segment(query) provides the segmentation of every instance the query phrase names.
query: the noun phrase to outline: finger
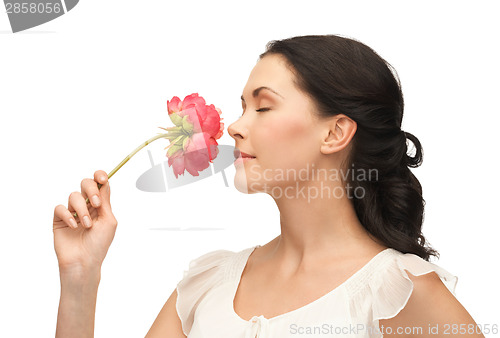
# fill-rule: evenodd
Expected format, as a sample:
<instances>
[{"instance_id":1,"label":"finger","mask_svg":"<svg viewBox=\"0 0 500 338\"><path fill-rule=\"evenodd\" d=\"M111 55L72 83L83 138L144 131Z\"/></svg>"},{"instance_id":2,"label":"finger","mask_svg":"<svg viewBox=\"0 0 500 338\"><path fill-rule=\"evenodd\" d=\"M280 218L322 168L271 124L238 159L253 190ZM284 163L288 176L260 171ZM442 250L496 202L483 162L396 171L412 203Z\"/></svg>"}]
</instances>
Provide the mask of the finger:
<instances>
[{"instance_id":1,"label":"finger","mask_svg":"<svg viewBox=\"0 0 500 338\"><path fill-rule=\"evenodd\" d=\"M68 210L70 211L74 218L77 218L78 216L77 212L75 210L72 205L68 205ZM87 206L87 207L90 211L90 209L96 210L96 209L92 207L89 201L87 201L87 197L82 194L82 197L85 198ZM78 218L77 221L78 223Z\"/></svg>"},{"instance_id":2,"label":"finger","mask_svg":"<svg viewBox=\"0 0 500 338\"><path fill-rule=\"evenodd\" d=\"M97 170L94 174L94 180L102 185L104 185L108 180L108 175L105 171L101 170Z\"/></svg>"},{"instance_id":3,"label":"finger","mask_svg":"<svg viewBox=\"0 0 500 338\"><path fill-rule=\"evenodd\" d=\"M76 211L80 220L84 226L88 228L92 226L92 220L90 216L88 208L84 198L80 192L75 191L70 194L68 201L68 209L72 208L72 209Z\"/></svg>"},{"instance_id":4,"label":"finger","mask_svg":"<svg viewBox=\"0 0 500 338\"><path fill-rule=\"evenodd\" d=\"M54 223L57 222L63 221L65 224L71 228L76 229L78 226L76 221L71 213L65 206L60 204L55 207L54 212Z\"/></svg>"},{"instance_id":5,"label":"finger","mask_svg":"<svg viewBox=\"0 0 500 338\"><path fill-rule=\"evenodd\" d=\"M99 190L96 182L90 178L86 178L81 181L81 192L84 199L88 198L91 204L94 208L97 208L101 206L101 203L99 195Z\"/></svg>"}]
</instances>

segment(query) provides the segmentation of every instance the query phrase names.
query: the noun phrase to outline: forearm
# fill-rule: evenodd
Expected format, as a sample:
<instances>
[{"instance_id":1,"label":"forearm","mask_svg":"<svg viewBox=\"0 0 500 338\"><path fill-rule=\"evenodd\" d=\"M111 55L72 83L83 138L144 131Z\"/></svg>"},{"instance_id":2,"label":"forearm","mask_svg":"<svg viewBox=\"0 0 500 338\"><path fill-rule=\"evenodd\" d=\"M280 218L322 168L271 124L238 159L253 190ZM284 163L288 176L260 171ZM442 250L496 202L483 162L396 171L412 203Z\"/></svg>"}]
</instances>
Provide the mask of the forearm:
<instances>
[{"instance_id":1,"label":"forearm","mask_svg":"<svg viewBox=\"0 0 500 338\"><path fill-rule=\"evenodd\" d=\"M61 286L61 291L56 330L56 338L89 338L94 337L94 332L95 312L98 287L100 280L100 269L93 269L64 272L60 272Z\"/></svg>"}]
</instances>

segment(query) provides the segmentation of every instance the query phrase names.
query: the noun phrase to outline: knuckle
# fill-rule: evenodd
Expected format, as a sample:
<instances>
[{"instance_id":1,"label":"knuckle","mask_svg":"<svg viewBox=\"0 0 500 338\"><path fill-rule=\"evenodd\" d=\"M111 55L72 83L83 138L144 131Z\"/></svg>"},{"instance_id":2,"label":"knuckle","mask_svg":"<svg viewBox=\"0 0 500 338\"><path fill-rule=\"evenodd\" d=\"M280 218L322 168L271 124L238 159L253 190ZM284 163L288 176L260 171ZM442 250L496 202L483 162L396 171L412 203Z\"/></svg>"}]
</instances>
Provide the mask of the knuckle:
<instances>
[{"instance_id":1,"label":"knuckle","mask_svg":"<svg viewBox=\"0 0 500 338\"><path fill-rule=\"evenodd\" d=\"M107 177L108 173L106 171L102 170L98 170L97 173L101 174Z\"/></svg>"},{"instance_id":2,"label":"knuckle","mask_svg":"<svg viewBox=\"0 0 500 338\"><path fill-rule=\"evenodd\" d=\"M95 181L88 178L84 178L81 182L81 187L83 188L89 185L93 182Z\"/></svg>"},{"instance_id":3,"label":"knuckle","mask_svg":"<svg viewBox=\"0 0 500 338\"><path fill-rule=\"evenodd\" d=\"M109 213L107 217L108 221L108 222L111 226L116 227L118 223L117 219L115 217L112 213Z\"/></svg>"},{"instance_id":4,"label":"knuckle","mask_svg":"<svg viewBox=\"0 0 500 338\"><path fill-rule=\"evenodd\" d=\"M80 195L80 192L76 191L74 191L70 193L69 197L70 201L72 199L74 199Z\"/></svg>"},{"instance_id":5,"label":"knuckle","mask_svg":"<svg viewBox=\"0 0 500 338\"><path fill-rule=\"evenodd\" d=\"M62 204L57 205L54 209L54 215L58 215L63 213L65 208Z\"/></svg>"}]
</instances>

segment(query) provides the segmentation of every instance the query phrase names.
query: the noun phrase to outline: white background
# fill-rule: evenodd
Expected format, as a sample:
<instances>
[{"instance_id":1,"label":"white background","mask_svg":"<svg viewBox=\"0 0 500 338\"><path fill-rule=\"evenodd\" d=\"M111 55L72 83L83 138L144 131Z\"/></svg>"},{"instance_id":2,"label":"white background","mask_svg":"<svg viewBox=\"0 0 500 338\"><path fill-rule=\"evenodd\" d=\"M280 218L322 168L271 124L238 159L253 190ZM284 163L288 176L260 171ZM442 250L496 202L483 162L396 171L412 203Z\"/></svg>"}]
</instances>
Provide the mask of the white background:
<instances>
[{"instance_id":1,"label":"white background","mask_svg":"<svg viewBox=\"0 0 500 338\"><path fill-rule=\"evenodd\" d=\"M0 13L0 117L1 170L0 219L0 337L50 337L54 335L60 287L51 222L55 205L66 204L70 192L80 189L80 181L100 168L108 172L138 145L170 125L165 102L175 95L182 97L195 92L222 109L226 126L241 114L240 97L250 72L267 41L305 34L338 34L356 38L373 48L397 69L402 82L406 105L403 128L421 139L425 153L423 166L414 170L423 186L427 206L423 232L442 257L436 263L459 277L456 296L479 324L500 324L498 282L499 197L498 164L499 81L498 18L493 1L457 2L417 1L411 5L401 1L354 2L340 1L275 2L155 1L82 0L73 10L58 19L25 32L12 34L6 13ZM113 210L120 225L103 267L96 314L96 337L143 337L191 260L214 249L238 250L267 242L279 234L279 213L268 195L243 195L233 188L234 167L226 170L231 186L226 189L219 174L198 183L163 193L145 193L135 188L135 180L150 167L147 150L142 150L110 179ZM157 164L165 159L166 139L149 145ZM177 226L220 227L224 230L188 231L151 230ZM226 132L220 143L234 144Z\"/></svg>"}]
</instances>

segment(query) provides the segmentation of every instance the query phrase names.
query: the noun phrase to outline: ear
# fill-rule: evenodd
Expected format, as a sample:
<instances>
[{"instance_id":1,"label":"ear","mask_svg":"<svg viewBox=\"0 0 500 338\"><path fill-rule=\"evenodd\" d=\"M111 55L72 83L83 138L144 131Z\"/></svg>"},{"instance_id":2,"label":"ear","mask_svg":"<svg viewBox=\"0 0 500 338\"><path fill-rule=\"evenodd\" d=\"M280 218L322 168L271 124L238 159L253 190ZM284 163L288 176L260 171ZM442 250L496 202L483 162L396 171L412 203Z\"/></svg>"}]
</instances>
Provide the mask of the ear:
<instances>
[{"instance_id":1,"label":"ear","mask_svg":"<svg viewBox=\"0 0 500 338\"><path fill-rule=\"evenodd\" d=\"M348 146L351 140L354 136L357 129L357 123L345 115L340 114L328 120L325 125L324 133L322 137L321 149L321 153L326 154L330 154L341 151L343 149Z\"/></svg>"}]
</instances>

